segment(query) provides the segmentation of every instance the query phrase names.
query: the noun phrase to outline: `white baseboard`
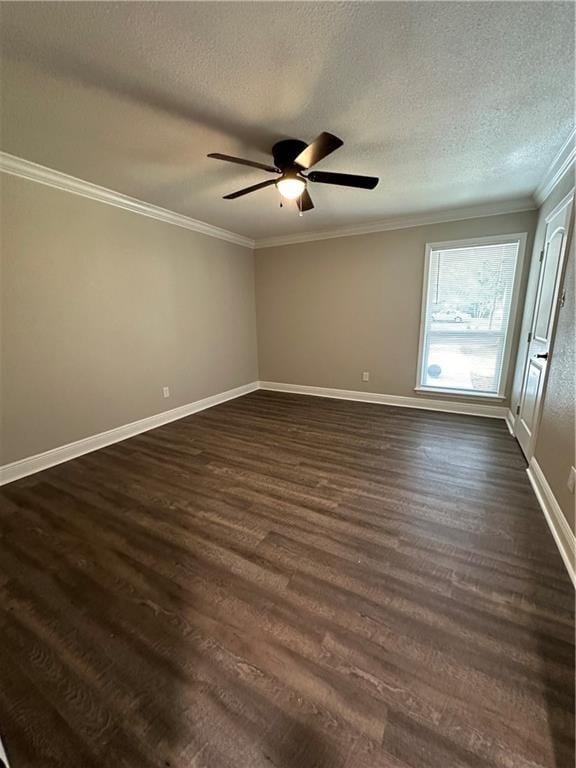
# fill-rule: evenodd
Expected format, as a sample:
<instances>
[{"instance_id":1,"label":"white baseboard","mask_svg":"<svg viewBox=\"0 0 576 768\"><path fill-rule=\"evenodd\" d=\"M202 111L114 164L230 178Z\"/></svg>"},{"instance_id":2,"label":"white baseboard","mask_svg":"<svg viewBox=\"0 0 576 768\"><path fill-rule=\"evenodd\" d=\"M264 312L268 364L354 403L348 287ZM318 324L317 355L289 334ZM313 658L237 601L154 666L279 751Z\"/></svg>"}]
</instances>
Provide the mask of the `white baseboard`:
<instances>
[{"instance_id":1,"label":"white baseboard","mask_svg":"<svg viewBox=\"0 0 576 768\"><path fill-rule=\"evenodd\" d=\"M260 389L331 398L376 403L386 405L437 411L495 418L505 419L507 410L504 406L485 405L477 403L466 403L450 400L434 400L429 398L391 395L376 393L291 384L263 381L259 381Z\"/></svg>"},{"instance_id":2,"label":"white baseboard","mask_svg":"<svg viewBox=\"0 0 576 768\"><path fill-rule=\"evenodd\" d=\"M511 410L507 410L505 418L506 424L511 435L515 438L514 429L515 417Z\"/></svg>"},{"instance_id":3,"label":"white baseboard","mask_svg":"<svg viewBox=\"0 0 576 768\"><path fill-rule=\"evenodd\" d=\"M576 538L564 516L556 498L537 460L533 457L530 462L527 472L530 481L569 574L574 585L576 588Z\"/></svg>"},{"instance_id":4,"label":"white baseboard","mask_svg":"<svg viewBox=\"0 0 576 768\"><path fill-rule=\"evenodd\" d=\"M504 419L512 435L513 413L504 407L444 400L437 400L292 384L262 381L256 381L98 434L0 467L0 486L115 443L168 423L236 398L259 389L420 409ZM576 587L576 537L566 520L547 480L534 456L527 470L528 476L574 586Z\"/></svg>"},{"instance_id":5,"label":"white baseboard","mask_svg":"<svg viewBox=\"0 0 576 768\"><path fill-rule=\"evenodd\" d=\"M0 761L1 759L6 767L7 768L9 768L8 758L7 757L4 749L2 743L1 739L0 741ZM0 765L2 764L1 762Z\"/></svg>"},{"instance_id":6,"label":"white baseboard","mask_svg":"<svg viewBox=\"0 0 576 768\"><path fill-rule=\"evenodd\" d=\"M124 440L141 433L254 391L260 389L396 406L505 419L506 415L506 407L415 397L409 397L290 384L261 381L257 381L228 391L103 432L0 467L0 485L6 484L114 443Z\"/></svg>"},{"instance_id":7,"label":"white baseboard","mask_svg":"<svg viewBox=\"0 0 576 768\"><path fill-rule=\"evenodd\" d=\"M0 467L0 486L64 462L144 432L257 390L258 382L251 383L166 411L139 420L50 450Z\"/></svg>"}]
</instances>

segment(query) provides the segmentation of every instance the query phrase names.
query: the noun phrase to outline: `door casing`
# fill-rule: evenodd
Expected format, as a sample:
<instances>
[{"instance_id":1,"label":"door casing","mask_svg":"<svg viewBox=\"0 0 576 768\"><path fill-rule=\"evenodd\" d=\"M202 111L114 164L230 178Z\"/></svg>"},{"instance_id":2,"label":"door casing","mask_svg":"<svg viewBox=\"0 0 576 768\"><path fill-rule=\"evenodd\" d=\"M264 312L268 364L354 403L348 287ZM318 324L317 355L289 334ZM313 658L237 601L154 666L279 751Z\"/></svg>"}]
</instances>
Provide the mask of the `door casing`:
<instances>
[{"instance_id":1,"label":"door casing","mask_svg":"<svg viewBox=\"0 0 576 768\"><path fill-rule=\"evenodd\" d=\"M546 225L542 250L535 249L533 258L539 258L539 265L536 291L530 306L524 310L530 312L529 336L524 341L526 350L523 358L520 397L514 416L513 431L528 461L532 459L538 434L549 369L549 365L553 352L554 340L567 261L566 257L572 236L574 221L574 188L567 194L546 217ZM548 255L548 247L555 233L549 231L550 223L567 209L566 224L562 234L563 239L560 245L559 260L551 303L546 339L538 337L535 327L542 294L544 272ZM527 401L528 387L532 381L536 386L531 414L529 410L531 404ZM535 354L548 354L548 359L536 358ZM529 414L531 418L531 425L528 429L526 419Z\"/></svg>"}]
</instances>

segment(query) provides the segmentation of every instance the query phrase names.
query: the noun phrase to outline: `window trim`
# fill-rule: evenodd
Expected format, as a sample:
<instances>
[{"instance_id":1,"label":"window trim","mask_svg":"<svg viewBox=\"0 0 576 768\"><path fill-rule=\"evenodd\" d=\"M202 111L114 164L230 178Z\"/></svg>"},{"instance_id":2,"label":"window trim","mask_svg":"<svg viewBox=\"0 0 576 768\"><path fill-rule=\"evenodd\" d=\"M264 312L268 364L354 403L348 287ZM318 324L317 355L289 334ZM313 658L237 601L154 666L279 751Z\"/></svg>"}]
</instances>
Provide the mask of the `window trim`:
<instances>
[{"instance_id":1,"label":"window trim","mask_svg":"<svg viewBox=\"0 0 576 768\"><path fill-rule=\"evenodd\" d=\"M527 238L527 232L517 233L448 241L426 243L425 250L425 259L422 290L420 329L415 391L423 395L432 394L452 395L459 398L469 398L506 399L506 393L513 347L515 337L520 294L520 288L522 281ZM507 243L518 243L518 252L515 269L509 317L505 332L505 344L503 352L501 373L498 393L487 393L430 386L422 384L423 355L425 347L426 320L428 304L428 285L430 269L431 253L436 250L454 248L462 248Z\"/></svg>"}]
</instances>

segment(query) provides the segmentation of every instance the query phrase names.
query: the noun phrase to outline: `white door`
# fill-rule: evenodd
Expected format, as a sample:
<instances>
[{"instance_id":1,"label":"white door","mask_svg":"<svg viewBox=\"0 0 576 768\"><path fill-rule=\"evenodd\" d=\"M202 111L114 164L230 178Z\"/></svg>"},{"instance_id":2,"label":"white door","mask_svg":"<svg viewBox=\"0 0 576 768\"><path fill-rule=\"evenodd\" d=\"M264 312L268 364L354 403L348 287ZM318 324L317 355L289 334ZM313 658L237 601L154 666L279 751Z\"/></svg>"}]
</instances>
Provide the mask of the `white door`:
<instances>
[{"instance_id":1,"label":"white door","mask_svg":"<svg viewBox=\"0 0 576 768\"><path fill-rule=\"evenodd\" d=\"M514 432L527 459L530 460L533 454L546 378L551 347L560 299L560 290L569 224L573 201L573 193L547 216L544 246L541 252L538 285L535 297L530 332L528 337L526 361L518 410L514 425Z\"/></svg>"}]
</instances>

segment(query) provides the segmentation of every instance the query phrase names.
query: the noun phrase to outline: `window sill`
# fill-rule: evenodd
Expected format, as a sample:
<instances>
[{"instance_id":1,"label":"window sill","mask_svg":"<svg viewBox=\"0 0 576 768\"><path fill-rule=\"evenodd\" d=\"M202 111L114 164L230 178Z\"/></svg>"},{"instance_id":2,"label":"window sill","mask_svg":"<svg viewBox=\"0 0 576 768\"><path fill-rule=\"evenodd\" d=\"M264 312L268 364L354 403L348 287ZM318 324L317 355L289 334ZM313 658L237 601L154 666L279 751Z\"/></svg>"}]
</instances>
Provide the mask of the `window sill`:
<instances>
[{"instance_id":1,"label":"window sill","mask_svg":"<svg viewBox=\"0 0 576 768\"><path fill-rule=\"evenodd\" d=\"M507 397L493 393L481 393L483 392L474 393L467 390L446 389L429 387L418 386L414 388L415 392L422 394L432 395L436 394L441 395L450 395L458 397L468 397L476 399L505 400Z\"/></svg>"}]
</instances>

